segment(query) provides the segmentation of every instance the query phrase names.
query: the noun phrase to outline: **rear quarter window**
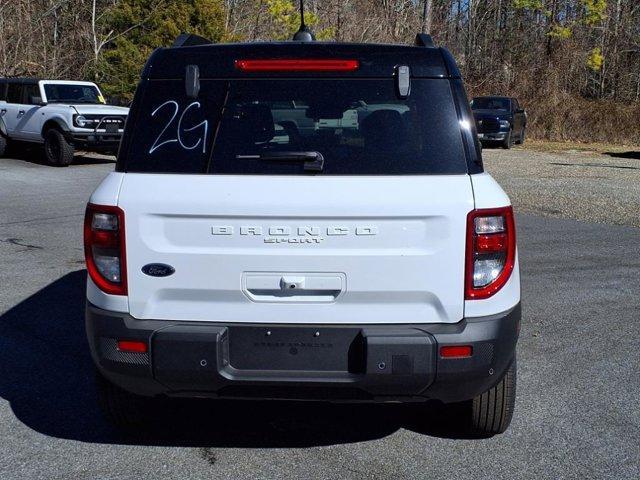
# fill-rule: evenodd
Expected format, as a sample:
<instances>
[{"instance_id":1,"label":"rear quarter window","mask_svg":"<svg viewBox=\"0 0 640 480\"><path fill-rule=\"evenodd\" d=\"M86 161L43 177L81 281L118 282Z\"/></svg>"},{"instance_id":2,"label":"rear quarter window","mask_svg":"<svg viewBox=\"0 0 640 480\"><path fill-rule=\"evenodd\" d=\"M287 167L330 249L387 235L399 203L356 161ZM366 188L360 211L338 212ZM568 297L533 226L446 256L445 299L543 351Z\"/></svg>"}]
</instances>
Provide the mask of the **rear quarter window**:
<instances>
[{"instance_id":1,"label":"rear quarter window","mask_svg":"<svg viewBox=\"0 0 640 480\"><path fill-rule=\"evenodd\" d=\"M157 173L260 174L306 174L302 162L265 160L262 155L280 152L319 152L324 159L324 169L316 174L333 175L411 175L468 173L464 148L449 79L412 79L411 94L407 99L398 98L394 79L252 79L244 80L202 80L198 98L190 99L185 96L184 82L180 80L150 80L143 83L137 99L134 126L127 126L126 139L121 150L118 165L120 171Z\"/></svg>"}]
</instances>

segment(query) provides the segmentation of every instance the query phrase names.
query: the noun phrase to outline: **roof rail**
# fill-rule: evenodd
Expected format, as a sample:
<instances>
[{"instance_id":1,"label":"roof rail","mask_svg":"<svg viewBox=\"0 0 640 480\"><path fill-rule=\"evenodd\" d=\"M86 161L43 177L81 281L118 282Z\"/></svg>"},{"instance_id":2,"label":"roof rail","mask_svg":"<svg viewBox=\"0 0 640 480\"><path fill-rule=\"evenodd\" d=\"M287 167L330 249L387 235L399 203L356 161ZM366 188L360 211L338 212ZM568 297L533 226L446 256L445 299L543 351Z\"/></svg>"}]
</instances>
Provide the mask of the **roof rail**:
<instances>
[{"instance_id":1,"label":"roof rail","mask_svg":"<svg viewBox=\"0 0 640 480\"><path fill-rule=\"evenodd\" d=\"M445 48L440 48L443 58L446 67L450 77L457 78L462 78L461 73L454 58L449 51Z\"/></svg>"},{"instance_id":2,"label":"roof rail","mask_svg":"<svg viewBox=\"0 0 640 480\"><path fill-rule=\"evenodd\" d=\"M415 41L415 45L418 46L430 48L435 48L435 45L432 38L429 34L423 33L418 33L416 36Z\"/></svg>"},{"instance_id":3,"label":"roof rail","mask_svg":"<svg viewBox=\"0 0 640 480\"><path fill-rule=\"evenodd\" d=\"M203 37L194 34L186 33L181 33L174 41L171 47L174 48L190 46L205 45L213 43L209 40Z\"/></svg>"}]
</instances>

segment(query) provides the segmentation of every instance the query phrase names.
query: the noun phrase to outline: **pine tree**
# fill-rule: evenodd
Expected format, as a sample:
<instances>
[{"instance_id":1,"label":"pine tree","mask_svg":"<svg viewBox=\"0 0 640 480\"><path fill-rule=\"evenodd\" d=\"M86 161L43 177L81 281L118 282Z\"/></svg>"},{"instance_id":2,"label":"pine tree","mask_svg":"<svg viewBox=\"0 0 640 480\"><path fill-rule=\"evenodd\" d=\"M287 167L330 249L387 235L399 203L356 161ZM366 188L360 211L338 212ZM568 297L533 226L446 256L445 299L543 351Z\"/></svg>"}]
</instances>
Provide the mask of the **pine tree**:
<instances>
[{"instance_id":1,"label":"pine tree","mask_svg":"<svg viewBox=\"0 0 640 480\"><path fill-rule=\"evenodd\" d=\"M218 42L224 35L225 15L222 0L120 0L113 9L109 10L102 20L113 31L124 31L134 26L127 34L115 39L104 52L98 65L98 79L103 89L108 95L127 101L132 98L141 71L147 59L155 48L170 46L179 34L185 32L193 33Z\"/></svg>"}]
</instances>

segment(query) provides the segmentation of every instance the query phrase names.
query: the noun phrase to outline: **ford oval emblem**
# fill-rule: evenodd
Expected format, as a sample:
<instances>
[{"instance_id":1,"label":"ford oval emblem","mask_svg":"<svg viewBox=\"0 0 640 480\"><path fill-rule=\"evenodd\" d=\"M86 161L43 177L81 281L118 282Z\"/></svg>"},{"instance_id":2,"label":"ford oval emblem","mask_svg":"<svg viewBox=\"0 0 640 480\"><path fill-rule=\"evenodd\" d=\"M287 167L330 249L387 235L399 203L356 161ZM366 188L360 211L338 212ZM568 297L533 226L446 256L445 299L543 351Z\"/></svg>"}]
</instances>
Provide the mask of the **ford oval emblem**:
<instances>
[{"instance_id":1,"label":"ford oval emblem","mask_svg":"<svg viewBox=\"0 0 640 480\"><path fill-rule=\"evenodd\" d=\"M142 272L147 275L155 277L165 277L173 274L176 270L171 266L166 264L158 263L151 263L153 264L148 264L142 267Z\"/></svg>"}]
</instances>

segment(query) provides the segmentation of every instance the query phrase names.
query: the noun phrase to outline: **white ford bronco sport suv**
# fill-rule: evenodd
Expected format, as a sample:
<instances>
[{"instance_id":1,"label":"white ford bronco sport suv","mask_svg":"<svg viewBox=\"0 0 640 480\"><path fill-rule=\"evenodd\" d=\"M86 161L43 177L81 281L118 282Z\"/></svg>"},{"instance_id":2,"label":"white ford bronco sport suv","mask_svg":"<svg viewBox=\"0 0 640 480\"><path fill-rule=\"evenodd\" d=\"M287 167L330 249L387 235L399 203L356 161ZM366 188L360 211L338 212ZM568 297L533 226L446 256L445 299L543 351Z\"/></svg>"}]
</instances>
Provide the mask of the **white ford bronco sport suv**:
<instances>
[{"instance_id":1,"label":"white ford bronco sport suv","mask_svg":"<svg viewBox=\"0 0 640 480\"><path fill-rule=\"evenodd\" d=\"M473 119L458 68L447 50L434 47L427 35L419 35L415 46L290 42L184 45L156 50L147 62L133 102L114 173L109 174L92 195L87 208L84 231L88 275L86 330L97 371L99 399L109 418L121 427L138 423L148 411L154 396L389 402L438 401L466 409L469 427L481 436L504 432L511 419L515 400L516 348L520 319L520 284L513 212L508 197L483 167Z\"/></svg>"},{"instance_id":2,"label":"white ford bronco sport suv","mask_svg":"<svg viewBox=\"0 0 640 480\"><path fill-rule=\"evenodd\" d=\"M86 151L113 153L117 151L123 133L125 121L128 114L129 108L107 105L97 85L91 82L31 79L19 78L0 79L0 156L4 155L9 142L26 142L44 145L44 151L47 161L51 164L59 166L68 166L72 161L76 148Z\"/></svg>"}]
</instances>

